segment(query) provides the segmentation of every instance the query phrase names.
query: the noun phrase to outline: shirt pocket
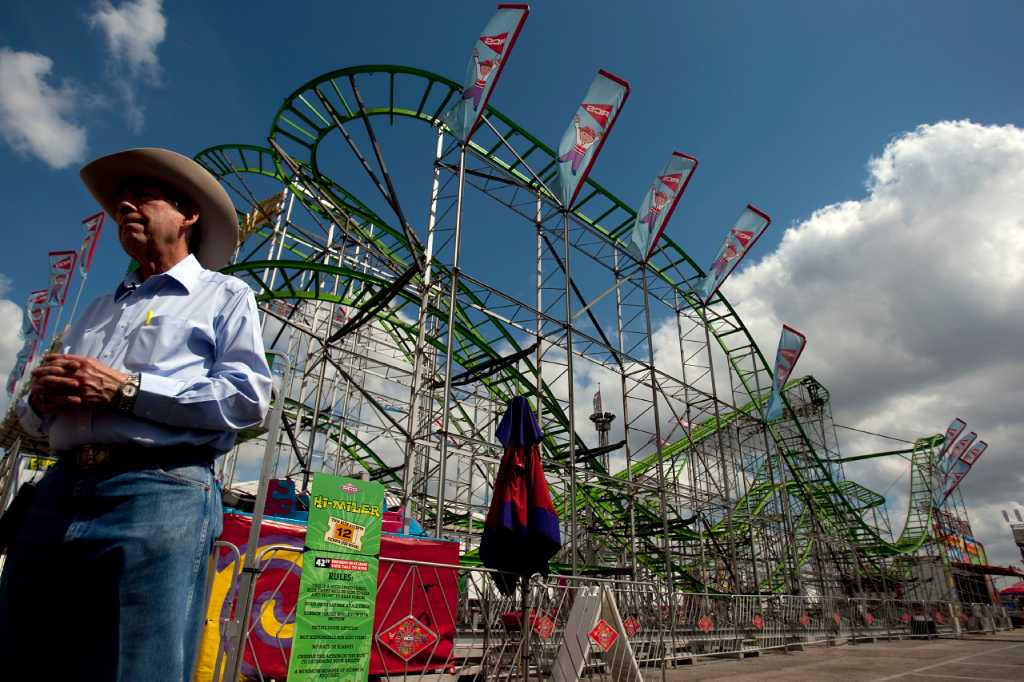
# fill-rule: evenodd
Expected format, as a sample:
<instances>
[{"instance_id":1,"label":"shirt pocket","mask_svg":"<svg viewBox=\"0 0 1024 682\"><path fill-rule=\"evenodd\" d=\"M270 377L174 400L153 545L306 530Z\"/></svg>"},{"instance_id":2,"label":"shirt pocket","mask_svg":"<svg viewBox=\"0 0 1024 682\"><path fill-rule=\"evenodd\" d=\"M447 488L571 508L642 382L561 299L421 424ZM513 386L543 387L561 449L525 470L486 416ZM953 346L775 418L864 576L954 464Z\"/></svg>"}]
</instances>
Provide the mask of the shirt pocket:
<instances>
[{"instance_id":1,"label":"shirt pocket","mask_svg":"<svg viewBox=\"0 0 1024 682\"><path fill-rule=\"evenodd\" d=\"M194 363L197 358L189 346L194 326L185 319L168 316L159 316L151 319L149 323L139 326L128 340L124 361L125 368L130 371L149 371L164 374L172 373Z\"/></svg>"}]
</instances>

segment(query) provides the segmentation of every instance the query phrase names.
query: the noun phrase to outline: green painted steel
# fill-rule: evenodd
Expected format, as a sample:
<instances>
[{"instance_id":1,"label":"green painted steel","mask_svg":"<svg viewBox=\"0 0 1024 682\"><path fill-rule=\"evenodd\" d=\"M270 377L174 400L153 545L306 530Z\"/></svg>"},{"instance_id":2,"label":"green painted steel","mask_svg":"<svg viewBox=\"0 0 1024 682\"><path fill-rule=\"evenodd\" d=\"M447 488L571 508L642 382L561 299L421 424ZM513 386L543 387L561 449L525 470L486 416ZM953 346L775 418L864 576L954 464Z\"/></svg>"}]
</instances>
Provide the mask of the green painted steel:
<instances>
[{"instance_id":1,"label":"green painted steel","mask_svg":"<svg viewBox=\"0 0 1024 682\"><path fill-rule=\"evenodd\" d=\"M275 116L269 137L279 142L329 199L354 219L354 231L393 262L396 272L413 263L412 247L404 235L319 169L318 146L339 125L368 116L401 117L440 127L440 117L461 88L458 83L423 70L403 66L371 65L336 70L313 79L291 93ZM818 454L786 399L785 430L778 423L766 425L774 446L782 453L790 478L785 492L801 500L805 510L797 523L802 529L816 522L857 546L868 559L914 552L928 538L930 519L926 473L938 437L920 440L913 448L910 504L903 530L896 542L888 542L862 518L865 511L882 504L880 495L853 482L834 479L829 462ZM649 272L675 289L701 319L732 365L750 400L745 406L694 426L691 433L632 465L634 475L648 470L662 461L681 461L689 448L742 416L759 418L769 393L754 386L770 386L770 366L731 305L718 293L708 307L700 307L692 289L705 273L669 236L663 236L648 266ZM319 300L357 307L366 294L388 286L388 278L300 259L287 261L248 261L231 266L224 271L247 277L260 285L259 299ZM546 191L524 167L527 163L542 180L554 174L556 152L490 105L486 115L509 143L521 150L520 158L504 155L501 145L486 148L471 142L469 152L530 190L545 195ZM202 151L195 158L221 179L250 173L273 178L290 187L308 210L328 216L272 150L250 145L223 145ZM635 218L635 210L590 178L571 216L624 247L623 238ZM456 311L454 361L463 366L498 356L499 345L516 352L523 350L510 331L492 318L475 327L464 313ZM762 482L751 485L729 516L704 533L683 527L672 530L677 538L698 540L744 534L752 517L760 513L781 485ZM523 361L524 371L512 366L481 382L496 400L505 400L518 393L533 394L535 370L529 358ZM408 347L418 331L396 313L403 305L418 305L418 277L408 290L399 292L399 304L377 316L383 327ZM544 409L562 430L549 434L544 443L545 457L559 460L566 445L556 441L568 432L568 420L547 385L540 387ZM387 101L370 102L362 111L344 93L359 78L385 77L390 82ZM620 501L611 501L580 485L579 499L604 512L604 524L621 523L626 511ZM389 468L349 431L343 446L359 462L378 473ZM322 278L337 277L360 284L360 297L338 296L318 285ZM272 289L262 284L264 272L270 268L281 274L282 286ZM763 586L781 590L781 567L774 568ZM464 284L458 298L472 305L483 305ZM654 572L664 571L660 561L639 557ZM675 566L680 578L692 573L693 566ZM440 279L449 275L443 265L432 264ZM593 471L604 473L598 459L586 462ZM809 545L794 552L804 562L809 555ZM331 111L321 103L326 97L337 103ZM430 314L446 319L445 311L432 307ZM399 479L392 470L386 481L394 483ZM659 550L651 544L650 555L657 558ZM640 515L651 516L654 510L643 509ZM579 448L584 441L573 434Z\"/></svg>"}]
</instances>

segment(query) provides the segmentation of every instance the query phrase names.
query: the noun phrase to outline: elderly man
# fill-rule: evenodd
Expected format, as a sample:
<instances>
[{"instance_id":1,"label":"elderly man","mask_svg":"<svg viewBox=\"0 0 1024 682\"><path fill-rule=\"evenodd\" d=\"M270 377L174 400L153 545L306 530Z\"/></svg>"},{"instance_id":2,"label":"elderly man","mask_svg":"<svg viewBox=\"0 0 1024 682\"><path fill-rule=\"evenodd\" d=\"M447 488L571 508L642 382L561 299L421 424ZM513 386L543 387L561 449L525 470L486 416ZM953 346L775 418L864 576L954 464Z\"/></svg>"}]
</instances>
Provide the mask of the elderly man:
<instances>
[{"instance_id":1,"label":"elderly man","mask_svg":"<svg viewBox=\"0 0 1024 682\"><path fill-rule=\"evenodd\" d=\"M221 527L221 506L212 466L214 458L232 448L237 430L259 424L266 414L271 385L253 293L242 281L213 271L227 264L237 244L237 217L227 193L207 171L186 157L164 149L133 149L97 159L81 169L82 180L101 205L116 219L121 247L139 265L112 293L99 297L69 329L63 353L47 355L32 375L31 396L18 407L24 428L46 433L59 462L40 483L26 521L18 531L0 583L0 644L11 667L30 672L34 679L145 680L184 680L190 677L203 618L208 556Z\"/></svg>"}]
</instances>

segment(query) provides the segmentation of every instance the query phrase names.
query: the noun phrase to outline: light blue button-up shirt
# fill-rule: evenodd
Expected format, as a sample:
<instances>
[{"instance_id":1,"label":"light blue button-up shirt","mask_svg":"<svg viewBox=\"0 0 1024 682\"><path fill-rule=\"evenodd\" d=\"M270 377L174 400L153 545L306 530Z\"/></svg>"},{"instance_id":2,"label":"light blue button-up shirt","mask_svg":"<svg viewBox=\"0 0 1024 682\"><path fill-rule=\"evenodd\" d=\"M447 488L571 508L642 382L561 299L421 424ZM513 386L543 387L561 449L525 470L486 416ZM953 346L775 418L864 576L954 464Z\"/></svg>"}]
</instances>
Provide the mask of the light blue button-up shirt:
<instances>
[{"instance_id":1,"label":"light blue button-up shirt","mask_svg":"<svg viewBox=\"0 0 1024 682\"><path fill-rule=\"evenodd\" d=\"M26 430L48 434L52 450L59 452L84 444L133 444L145 447L164 447L178 445L207 445L222 453L234 445L236 431L262 423L268 409L271 387L271 374L266 361L255 299L251 289L237 278L204 269L192 254L164 273L153 275L140 284L135 273L130 274L112 295L100 296L71 327L64 341L65 353L94 357L118 371L141 374L140 387L132 416L111 410L73 410L40 418L24 399L19 405L19 417Z\"/></svg>"}]
</instances>

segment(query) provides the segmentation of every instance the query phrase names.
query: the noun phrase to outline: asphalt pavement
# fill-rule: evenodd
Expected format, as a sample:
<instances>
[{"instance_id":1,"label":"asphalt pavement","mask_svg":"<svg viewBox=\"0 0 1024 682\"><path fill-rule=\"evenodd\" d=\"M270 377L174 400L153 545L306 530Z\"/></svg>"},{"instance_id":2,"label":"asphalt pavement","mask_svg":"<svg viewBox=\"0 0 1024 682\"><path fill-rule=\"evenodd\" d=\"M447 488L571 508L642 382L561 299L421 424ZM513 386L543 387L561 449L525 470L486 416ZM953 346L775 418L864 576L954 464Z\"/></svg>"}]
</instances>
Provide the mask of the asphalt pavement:
<instances>
[{"instance_id":1,"label":"asphalt pavement","mask_svg":"<svg viewBox=\"0 0 1024 682\"><path fill-rule=\"evenodd\" d=\"M759 656L736 660L701 658L691 665L684 665L667 671L664 679L668 682L681 682L687 680L729 680L733 682L784 680L792 682L885 682L892 680L930 682L973 680L992 680L997 681L1024 680L1024 628L992 635L974 635L960 639L883 640L872 643L845 644L838 646L808 646L804 651L763 653ZM645 678L651 682L661 679L661 674L646 674Z\"/></svg>"}]
</instances>

